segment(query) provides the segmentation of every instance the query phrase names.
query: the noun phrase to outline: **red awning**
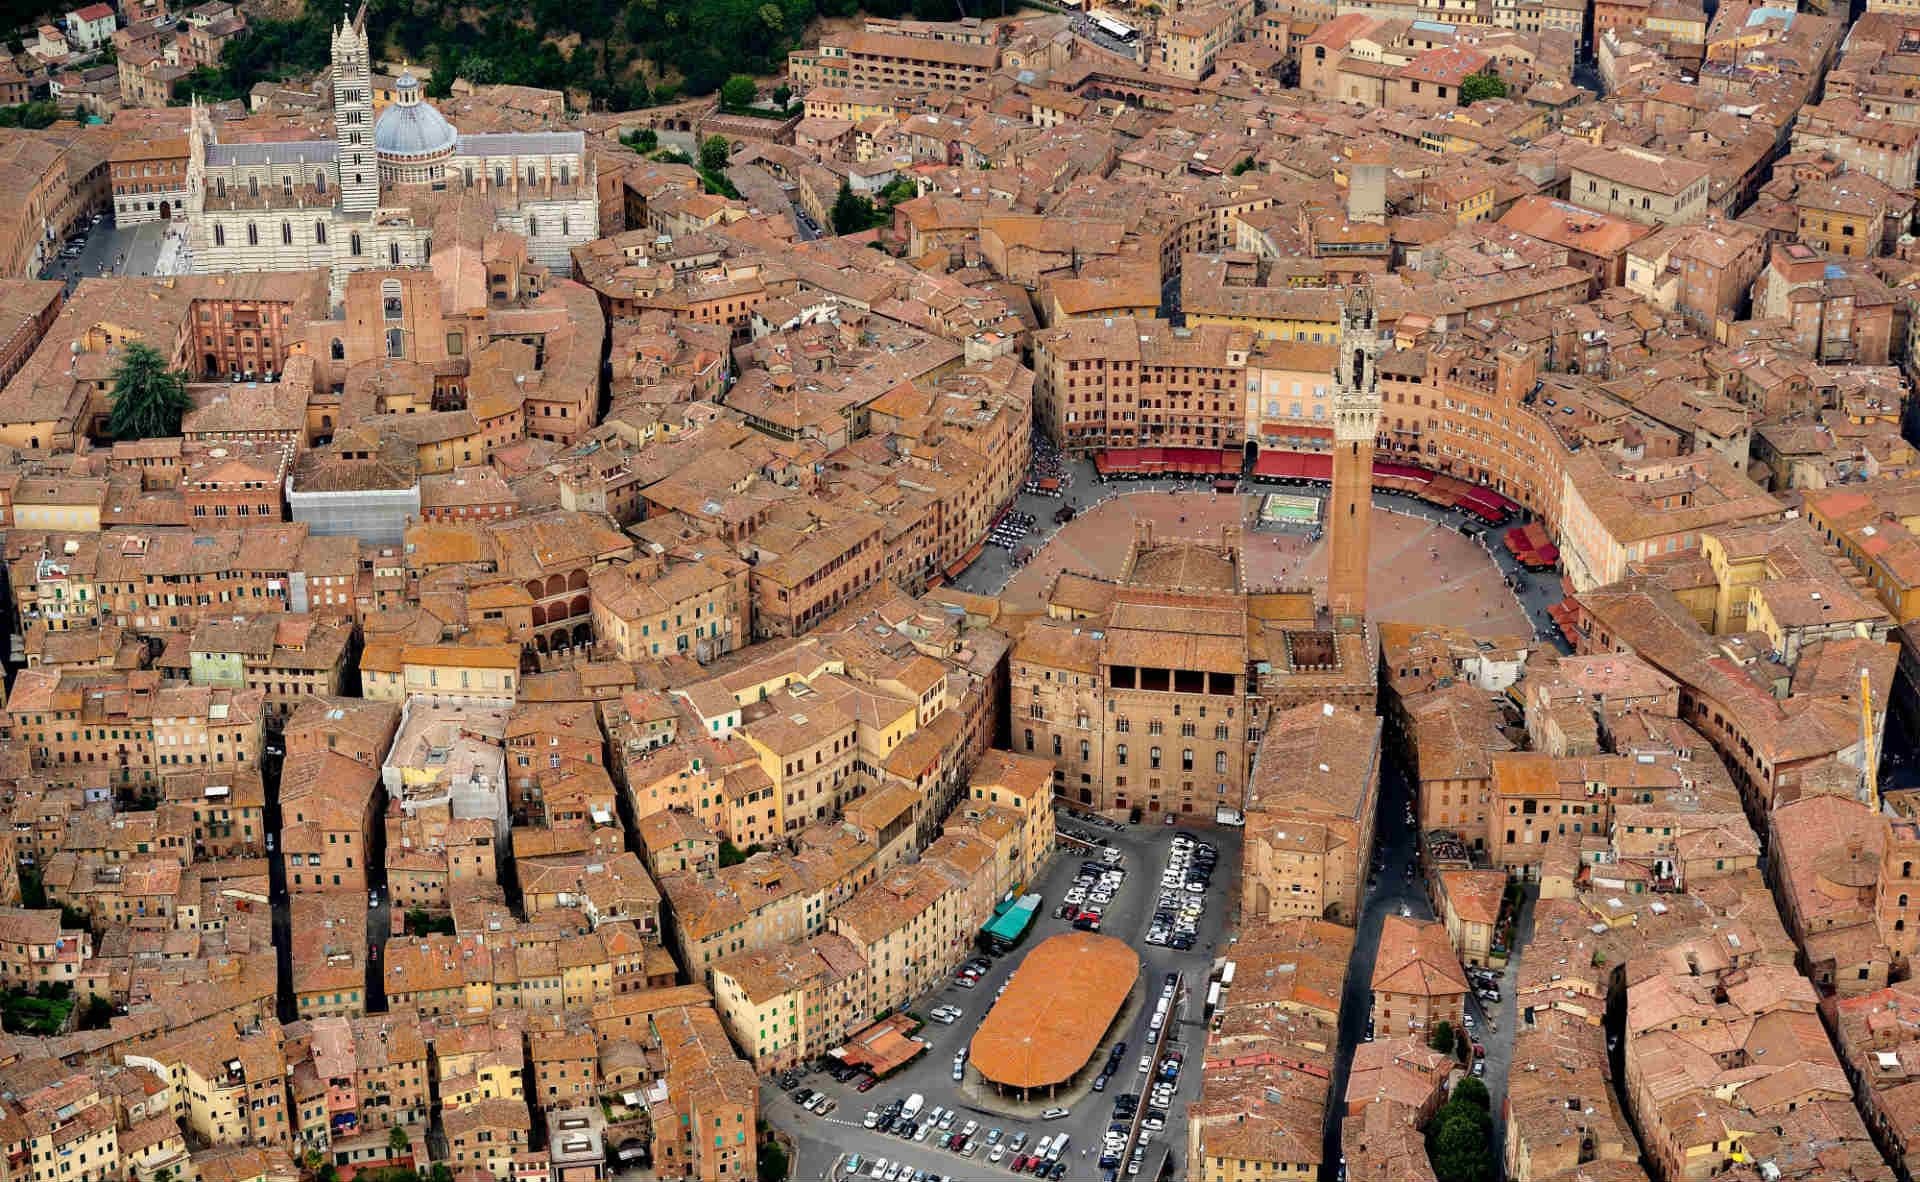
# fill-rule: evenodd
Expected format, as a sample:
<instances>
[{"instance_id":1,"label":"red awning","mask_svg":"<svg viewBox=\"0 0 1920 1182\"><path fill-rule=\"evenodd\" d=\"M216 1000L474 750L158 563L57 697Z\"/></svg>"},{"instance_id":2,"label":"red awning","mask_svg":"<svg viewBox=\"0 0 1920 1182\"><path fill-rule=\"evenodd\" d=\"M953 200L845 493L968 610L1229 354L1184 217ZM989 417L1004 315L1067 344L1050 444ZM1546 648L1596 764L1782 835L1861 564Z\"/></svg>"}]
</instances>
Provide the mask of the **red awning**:
<instances>
[{"instance_id":1,"label":"red awning","mask_svg":"<svg viewBox=\"0 0 1920 1182\"><path fill-rule=\"evenodd\" d=\"M1475 486L1470 486L1460 495L1458 506L1491 523L1497 523L1509 516L1509 510L1501 502L1506 500L1490 490Z\"/></svg>"},{"instance_id":2,"label":"red awning","mask_svg":"<svg viewBox=\"0 0 1920 1182\"><path fill-rule=\"evenodd\" d=\"M959 577L984 551L985 543L981 542L976 544L960 558L946 568L944 573L949 580Z\"/></svg>"},{"instance_id":3,"label":"red awning","mask_svg":"<svg viewBox=\"0 0 1920 1182\"><path fill-rule=\"evenodd\" d=\"M1299 461L1300 457L1294 453L1263 451L1257 455L1254 466L1254 476L1270 479L1297 479L1303 476Z\"/></svg>"},{"instance_id":4,"label":"red awning","mask_svg":"<svg viewBox=\"0 0 1920 1182\"><path fill-rule=\"evenodd\" d=\"M1197 475L1207 475L1227 470L1223 465L1222 453L1218 450L1195 448L1169 448L1164 450L1167 466L1182 472ZM1238 468L1237 461L1232 467Z\"/></svg>"},{"instance_id":5,"label":"red awning","mask_svg":"<svg viewBox=\"0 0 1920 1182\"><path fill-rule=\"evenodd\" d=\"M1576 634L1579 615L1577 604L1564 600L1548 606L1548 614L1570 640Z\"/></svg>"},{"instance_id":6,"label":"red awning","mask_svg":"<svg viewBox=\"0 0 1920 1182\"><path fill-rule=\"evenodd\" d=\"M1374 473L1376 477L1390 477L1426 483L1432 479L1432 474L1426 470L1417 466L1386 460L1375 460L1374 465Z\"/></svg>"}]
</instances>

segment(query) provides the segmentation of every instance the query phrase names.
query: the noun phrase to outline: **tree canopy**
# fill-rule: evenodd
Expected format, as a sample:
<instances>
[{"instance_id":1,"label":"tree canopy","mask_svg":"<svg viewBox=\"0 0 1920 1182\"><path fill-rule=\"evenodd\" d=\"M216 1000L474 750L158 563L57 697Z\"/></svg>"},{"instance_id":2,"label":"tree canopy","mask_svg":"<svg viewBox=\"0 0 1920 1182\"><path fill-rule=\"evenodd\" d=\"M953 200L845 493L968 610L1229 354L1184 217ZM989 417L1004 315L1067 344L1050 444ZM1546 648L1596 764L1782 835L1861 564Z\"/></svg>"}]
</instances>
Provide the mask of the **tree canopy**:
<instances>
[{"instance_id":1,"label":"tree canopy","mask_svg":"<svg viewBox=\"0 0 1920 1182\"><path fill-rule=\"evenodd\" d=\"M875 214L874 206L871 200L853 193L848 182L843 179L830 214L833 231L839 235L858 233L872 228Z\"/></svg>"},{"instance_id":2,"label":"tree canopy","mask_svg":"<svg viewBox=\"0 0 1920 1182\"><path fill-rule=\"evenodd\" d=\"M60 118L60 109L57 103L51 100L44 100L0 108L0 128L44 129Z\"/></svg>"},{"instance_id":3,"label":"tree canopy","mask_svg":"<svg viewBox=\"0 0 1920 1182\"><path fill-rule=\"evenodd\" d=\"M1451 1053L1454 1047L1455 1039L1454 1031L1451 1023L1445 1020L1440 1020L1435 1024L1429 1039L1429 1044L1432 1049L1445 1053Z\"/></svg>"},{"instance_id":4,"label":"tree canopy","mask_svg":"<svg viewBox=\"0 0 1920 1182\"><path fill-rule=\"evenodd\" d=\"M1490 1111L1491 1103L1489 1090L1481 1079L1469 1075L1462 1078L1454 1084L1450 1097L1450 1103L1472 1104L1484 1111Z\"/></svg>"},{"instance_id":5,"label":"tree canopy","mask_svg":"<svg viewBox=\"0 0 1920 1182\"><path fill-rule=\"evenodd\" d=\"M742 74L735 74L726 81L721 88L720 94L723 105L729 108L744 108L750 106L757 97L758 89L753 77Z\"/></svg>"},{"instance_id":6,"label":"tree canopy","mask_svg":"<svg viewBox=\"0 0 1920 1182\"><path fill-rule=\"evenodd\" d=\"M778 72L808 25L818 17L849 17L861 11L875 16L949 20L957 16L1006 16L1006 0L979 0L956 7L951 0L472 0L454 6L435 0L369 0L368 24L376 56L417 62L430 96L445 97L456 76L478 84L501 83L583 92L597 108L627 110L720 90L730 82ZM217 67L194 70L175 86L177 100L243 98L255 83L317 71L327 66L331 26L341 10L325 5L310 5L294 19L250 18L249 31L228 44Z\"/></svg>"},{"instance_id":7,"label":"tree canopy","mask_svg":"<svg viewBox=\"0 0 1920 1182\"><path fill-rule=\"evenodd\" d=\"M130 343L115 373L109 429L116 441L179 436L182 418L192 405L182 375L169 369L159 353L143 342Z\"/></svg>"},{"instance_id":8,"label":"tree canopy","mask_svg":"<svg viewBox=\"0 0 1920 1182\"><path fill-rule=\"evenodd\" d=\"M1508 90L1506 83L1496 74L1489 70L1470 75L1462 80L1459 90L1459 101L1461 105L1468 105L1481 100L1506 97Z\"/></svg>"},{"instance_id":9,"label":"tree canopy","mask_svg":"<svg viewBox=\"0 0 1920 1182\"><path fill-rule=\"evenodd\" d=\"M1495 1170L1489 1095L1485 1085L1469 1075L1457 1081L1447 1102L1426 1126L1426 1136L1429 1162L1440 1182L1493 1182Z\"/></svg>"}]
</instances>

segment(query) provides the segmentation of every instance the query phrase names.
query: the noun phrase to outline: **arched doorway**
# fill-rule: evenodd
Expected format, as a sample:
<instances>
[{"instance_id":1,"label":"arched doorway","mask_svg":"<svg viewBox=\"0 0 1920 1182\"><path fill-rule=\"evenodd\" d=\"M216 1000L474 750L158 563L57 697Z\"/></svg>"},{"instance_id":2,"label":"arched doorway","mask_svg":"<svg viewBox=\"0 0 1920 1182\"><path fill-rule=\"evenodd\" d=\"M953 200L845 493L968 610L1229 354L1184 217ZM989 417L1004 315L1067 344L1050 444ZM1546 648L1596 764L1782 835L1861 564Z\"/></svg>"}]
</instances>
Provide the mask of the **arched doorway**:
<instances>
[{"instance_id":1,"label":"arched doorway","mask_svg":"<svg viewBox=\"0 0 1920 1182\"><path fill-rule=\"evenodd\" d=\"M164 200L159 203L158 212L161 221L169 221L171 218L171 206L169 201Z\"/></svg>"}]
</instances>

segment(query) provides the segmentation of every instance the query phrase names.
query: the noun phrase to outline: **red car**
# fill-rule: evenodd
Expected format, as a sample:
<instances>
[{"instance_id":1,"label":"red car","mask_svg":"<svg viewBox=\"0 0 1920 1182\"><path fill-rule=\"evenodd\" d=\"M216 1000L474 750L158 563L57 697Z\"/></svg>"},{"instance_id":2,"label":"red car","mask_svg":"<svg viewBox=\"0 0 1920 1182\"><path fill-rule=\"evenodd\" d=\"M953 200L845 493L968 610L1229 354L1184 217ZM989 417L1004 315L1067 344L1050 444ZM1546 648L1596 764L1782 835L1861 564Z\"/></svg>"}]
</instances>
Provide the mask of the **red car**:
<instances>
[{"instance_id":1,"label":"red car","mask_svg":"<svg viewBox=\"0 0 1920 1182\"><path fill-rule=\"evenodd\" d=\"M1022 1154L1016 1157L1010 1164L1009 1169L1016 1173L1024 1172L1031 1160L1029 1155Z\"/></svg>"},{"instance_id":2,"label":"red car","mask_svg":"<svg viewBox=\"0 0 1920 1182\"><path fill-rule=\"evenodd\" d=\"M876 1078L870 1074L863 1074L855 1081L854 1086L857 1092L864 1093L870 1090L876 1084Z\"/></svg>"}]
</instances>

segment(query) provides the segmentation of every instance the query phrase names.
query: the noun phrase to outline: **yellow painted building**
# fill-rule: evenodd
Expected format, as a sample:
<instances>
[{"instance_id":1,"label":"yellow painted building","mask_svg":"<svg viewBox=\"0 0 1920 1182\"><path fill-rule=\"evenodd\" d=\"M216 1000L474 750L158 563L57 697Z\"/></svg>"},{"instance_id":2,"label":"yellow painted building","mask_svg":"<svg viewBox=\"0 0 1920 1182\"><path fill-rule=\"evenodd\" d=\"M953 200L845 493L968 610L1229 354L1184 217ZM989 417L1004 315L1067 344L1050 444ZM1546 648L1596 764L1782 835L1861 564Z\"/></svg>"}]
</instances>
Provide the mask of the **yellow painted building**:
<instances>
[{"instance_id":1,"label":"yellow painted building","mask_svg":"<svg viewBox=\"0 0 1920 1182\"><path fill-rule=\"evenodd\" d=\"M107 495L106 480L79 478L33 478L20 480L11 492L13 526L20 529L95 532L101 530L101 514Z\"/></svg>"},{"instance_id":2,"label":"yellow painted building","mask_svg":"<svg viewBox=\"0 0 1920 1182\"><path fill-rule=\"evenodd\" d=\"M491 643L412 645L385 639L367 643L360 662L364 696L374 700L401 701L414 694L449 703L512 704L520 661L520 646L505 642Z\"/></svg>"},{"instance_id":3,"label":"yellow painted building","mask_svg":"<svg viewBox=\"0 0 1920 1182\"><path fill-rule=\"evenodd\" d=\"M1031 882L1042 868L1054 845L1056 833L1052 760L997 750L988 751L972 772L969 796L975 809L1000 810L1015 819L1011 870L1016 883Z\"/></svg>"},{"instance_id":4,"label":"yellow painted building","mask_svg":"<svg viewBox=\"0 0 1920 1182\"><path fill-rule=\"evenodd\" d=\"M1215 324L1245 329L1267 340L1332 343L1338 340L1337 301L1326 298L1326 293L1319 288L1225 288L1229 294L1223 299L1194 309L1183 305L1187 325ZM1322 303L1328 305L1323 313L1317 306Z\"/></svg>"},{"instance_id":5,"label":"yellow painted building","mask_svg":"<svg viewBox=\"0 0 1920 1182\"><path fill-rule=\"evenodd\" d=\"M1865 574L1877 598L1900 625L1920 617L1920 487L1906 487L1904 482L1882 482L1868 485L1851 485L1808 493L1805 503L1807 519L1821 536L1837 547L1855 567Z\"/></svg>"}]
</instances>

